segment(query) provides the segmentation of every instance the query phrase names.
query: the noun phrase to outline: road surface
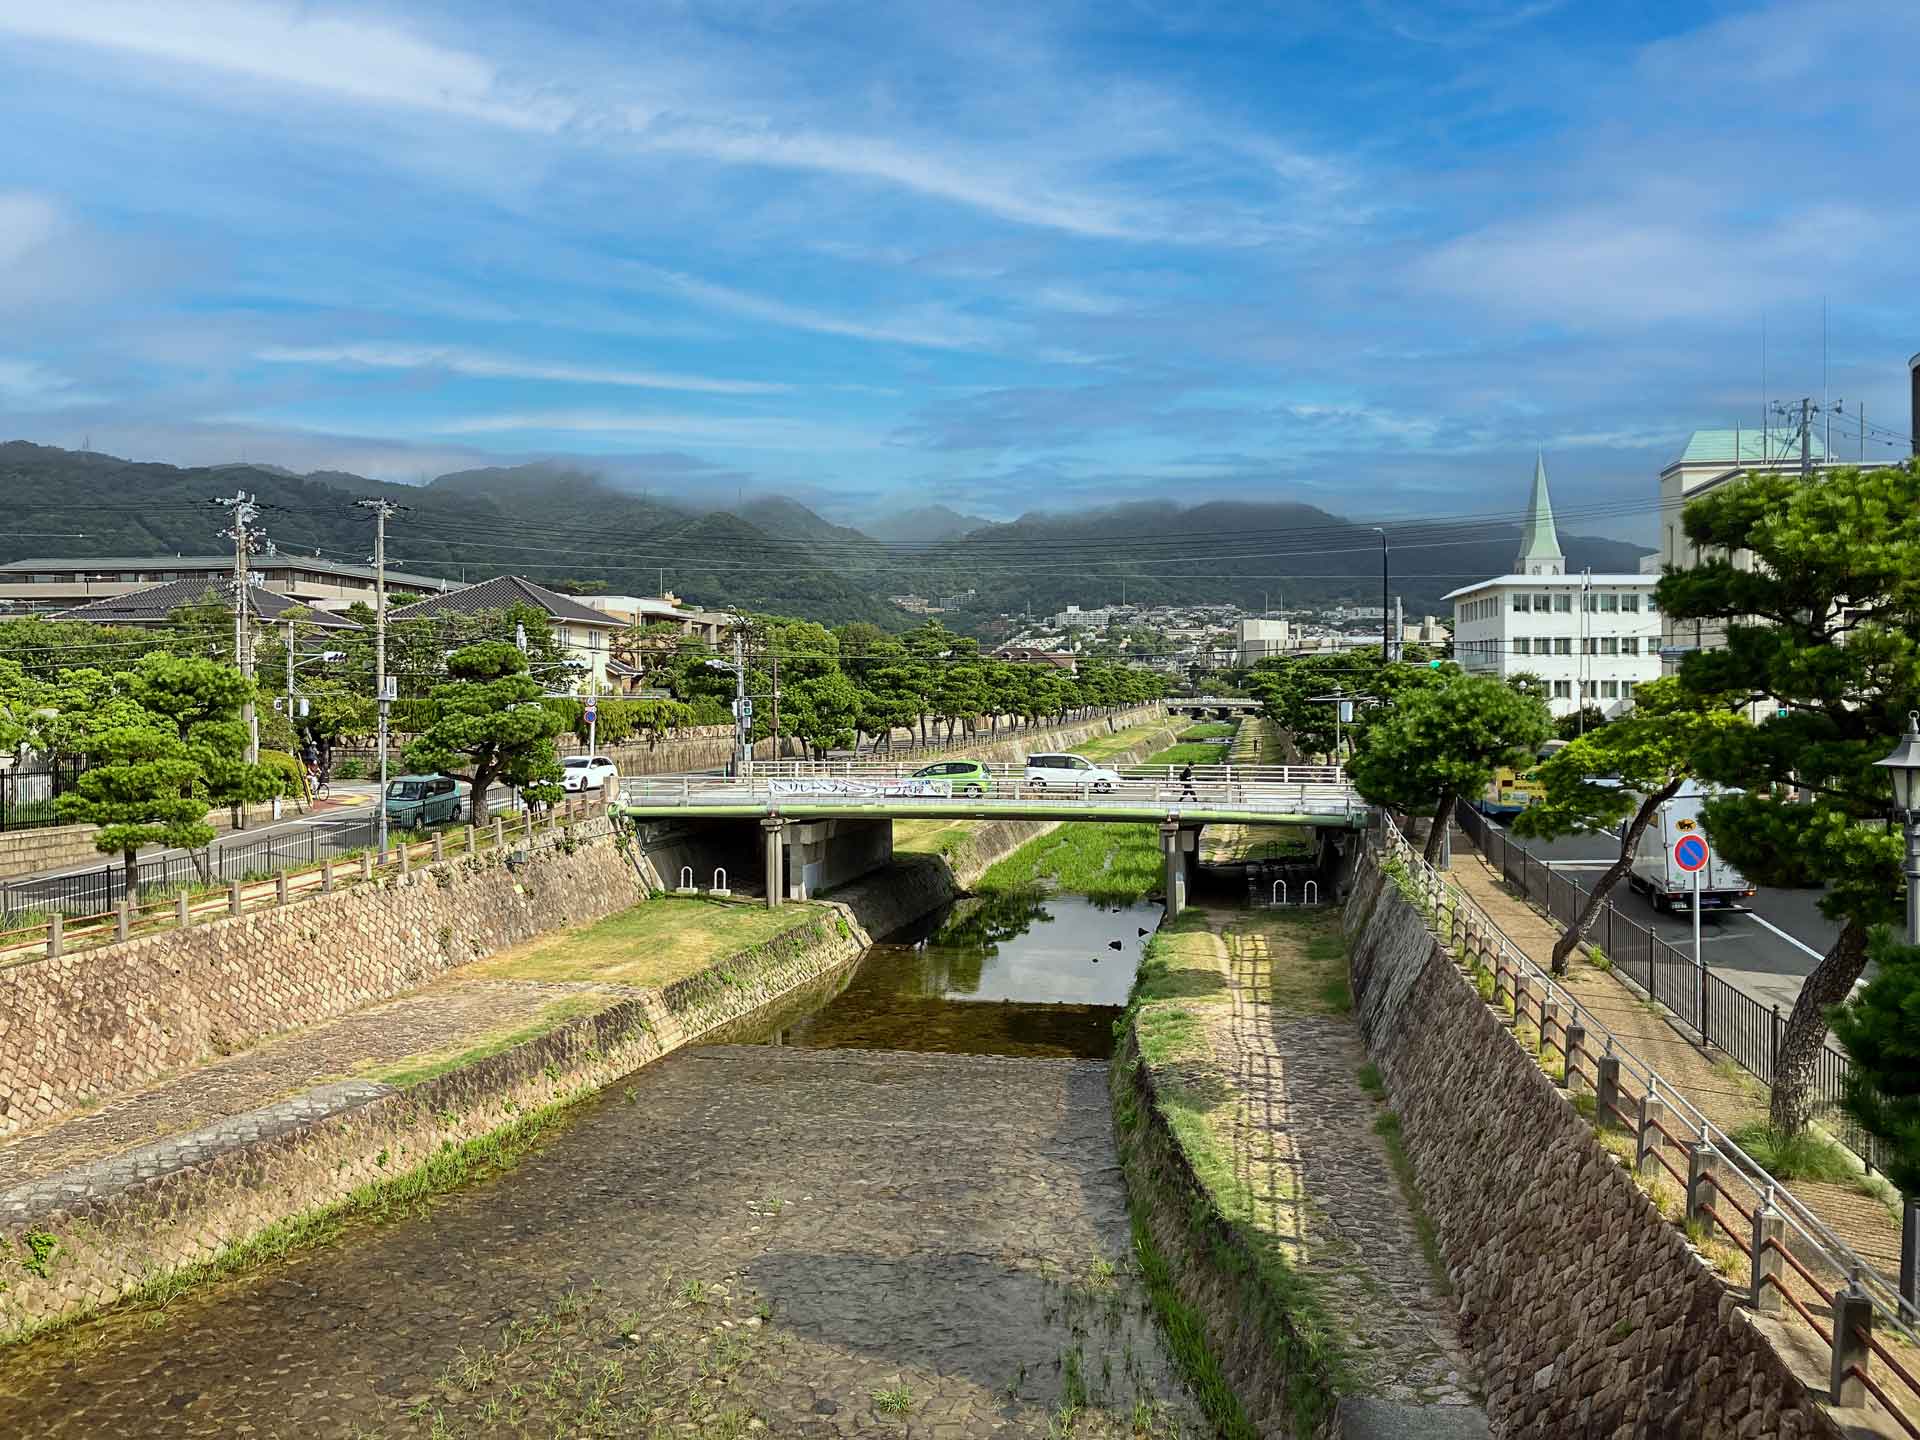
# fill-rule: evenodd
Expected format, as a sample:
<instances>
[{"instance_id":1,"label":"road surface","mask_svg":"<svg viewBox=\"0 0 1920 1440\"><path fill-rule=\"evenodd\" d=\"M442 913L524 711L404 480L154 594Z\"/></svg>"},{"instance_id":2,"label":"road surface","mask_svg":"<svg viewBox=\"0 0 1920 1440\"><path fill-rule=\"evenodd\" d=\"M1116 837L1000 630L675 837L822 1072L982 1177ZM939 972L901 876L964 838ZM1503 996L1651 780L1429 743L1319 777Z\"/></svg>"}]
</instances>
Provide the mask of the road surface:
<instances>
[{"instance_id":1,"label":"road surface","mask_svg":"<svg viewBox=\"0 0 1920 1440\"><path fill-rule=\"evenodd\" d=\"M1762 1003L1790 1010L1805 978L1837 937L1840 926L1819 912L1820 890L1759 889L1753 898L1742 903L1745 911L1703 910L1701 932L1705 962L1715 974ZM1557 841L1518 840L1529 852L1558 871L1590 885L1618 855L1618 841L1608 834L1571 836ZM1687 913L1660 915L1645 896L1629 889L1624 879L1611 895L1621 914L1651 929L1685 953L1691 954L1693 922Z\"/></svg>"}]
</instances>

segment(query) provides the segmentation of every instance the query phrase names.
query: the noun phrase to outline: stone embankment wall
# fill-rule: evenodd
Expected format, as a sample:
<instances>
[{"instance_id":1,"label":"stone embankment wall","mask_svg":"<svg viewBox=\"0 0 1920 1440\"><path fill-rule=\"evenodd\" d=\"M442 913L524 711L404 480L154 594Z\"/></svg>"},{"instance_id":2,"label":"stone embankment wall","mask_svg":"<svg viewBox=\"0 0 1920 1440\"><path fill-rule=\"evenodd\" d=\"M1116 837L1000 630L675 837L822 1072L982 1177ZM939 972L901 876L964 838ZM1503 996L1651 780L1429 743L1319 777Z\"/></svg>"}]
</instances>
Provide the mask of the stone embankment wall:
<instances>
[{"instance_id":1,"label":"stone embankment wall","mask_svg":"<svg viewBox=\"0 0 1920 1440\"><path fill-rule=\"evenodd\" d=\"M402 1091L361 1085L358 1103L233 1144L188 1168L147 1175L125 1166L119 1184L73 1186L76 1196L0 1222L0 1257L49 1257L8 1267L0 1298L0 1340L112 1303L167 1274L210 1260L289 1219L342 1203L363 1187L413 1175L467 1145L488 1141L553 1107L587 1097L633 1070L717 1030L741 1028L782 1002L815 994L872 942L956 897L962 887L938 856L909 856L887 870L845 886L777 936L659 990L642 990L537 1038ZM145 951L125 977L108 968L86 977L112 987L111 997L88 1001L75 970L39 983L34 1002L80 1005L84 1026L53 1024L44 1054L101 1071L127 1036L166 1037L169 1023L211 1036L213 1014L256 1036L402 992L459 962L549 929L584 923L640 898L641 884L611 839L603 835L538 852L515 874L496 864L449 861L414 871L407 886L358 888L355 892L72 957L95 962L165 940L191 938L194 950L171 960L164 950ZM0 1041L33 1053L9 1018L0 1018ZM981 846L987 861L1020 843L1011 832ZM358 894L359 908L337 908Z\"/></svg>"},{"instance_id":2,"label":"stone embankment wall","mask_svg":"<svg viewBox=\"0 0 1920 1440\"><path fill-rule=\"evenodd\" d=\"M281 909L261 910L53 958L37 957L0 968L0 1135L39 1124L207 1058L245 1048L265 1037L411 991L456 966L551 930L588 923L642 899L641 881L611 841L603 818L542 841L516 873L499 850L451 860L391 880L360 884Z\"/></svg>"},{"instance_id":3,"label":"stone embankment wall","mask_svg":"<svg viewBox=\"0 0 1920 1440\"><path fill-rule=\"evenodd\" d=\"M1731 1440L1838 1436L1840 1432L1724 1282L1660 1213L1445 954L1421 917L1369 855L1361 865L1346 913L1356 1019L1386 1087L1461 1306L1465 1337L1482 1364L1496 1435Z\"/></svg>"},{"instance_id":4,"label":"stone embankment wall","mask_svg":"<svg viewBox=\"0 0 1920 1440\"><path fill-rule=\"evenodd\" d=\"M1329 1440L1341 1432L1332 1379L1313 1365L1284 1299L1268 1282L1266 1266L1249 1248L1242 1232L1223 1215L1173 1131L1158 1098L1153 1068L1142 1059L1132 1013L1113 1060L1112 1085L1119 1150L1137 1224L1144 1224L1168 1269L1167 1281L1204 1332L1204 1343L1257 1435L1298 1440Z\"/></svg>"}]
</instances>

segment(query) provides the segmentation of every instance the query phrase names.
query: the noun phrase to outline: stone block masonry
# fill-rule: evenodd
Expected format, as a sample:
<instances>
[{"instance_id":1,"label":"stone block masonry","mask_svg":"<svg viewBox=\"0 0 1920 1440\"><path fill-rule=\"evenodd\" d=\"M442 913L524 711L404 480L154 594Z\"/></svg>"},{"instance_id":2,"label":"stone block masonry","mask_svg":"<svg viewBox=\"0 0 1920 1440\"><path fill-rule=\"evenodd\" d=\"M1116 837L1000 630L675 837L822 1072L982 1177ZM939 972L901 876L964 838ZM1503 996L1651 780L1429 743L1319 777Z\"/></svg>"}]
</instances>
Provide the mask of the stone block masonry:
<instances>
[{"instance_id":1,"label":"stone block masonry","mask_svg":"<svg viewBox=\"0 0 1920 1440\"><path fill-rule=\"evenodd\" d=\"M643 898L639 877L606 835L603 819L576 827L563 838L546 836L516 869L499 850L448 861L410 874L314 897L284 909L263 910L52 958L35 958L0 968L0 1136L49 1121L212 1056L234 1052L270 1035L414 990L447 970L550 930L594 922Z\"/></svg>"},{"instance_id":2,"label":"stone block masonry","mask_svg":"<svg viewBox=\"0 0 1920 1440\"><path fill-rule=\"evenodd\" d=\"M1486 1376L1488 1415L1498 1435L1663 1440L1796 1440L1842 1434L1751 1313L1598 1142L1591 1127L1516 1042L1429 932L1421 915L1369 856L1360 868L1346 914L1356 1019L1384 1083L1462 1309L1463 1334Z\"/></svg>"},{"instance_id":3,"label":"stone block masonry","mask_svg":"<svg viewBox=\"0 0 1920 1440\"><path fill-rule=\"evenodd\" d=\"M363 1187L408 1175L458 1147L500 1133L547 1108L584 1098L660 1056L753 1013L848 962L871 942L852 907L837 904L763 943L662 989L637 990L594 1014L403 1091L384 1086L325 1087L263 1114L233 1117L228 1137L198 1135L150 1148L139 1165L115 1162L68 1174L41 1188L30 1214L14 1203L0 1206L0 1340L112 1303L167 1273L207 1261L289 1219L341 1202Z\"/></svg>"}]
</instances>

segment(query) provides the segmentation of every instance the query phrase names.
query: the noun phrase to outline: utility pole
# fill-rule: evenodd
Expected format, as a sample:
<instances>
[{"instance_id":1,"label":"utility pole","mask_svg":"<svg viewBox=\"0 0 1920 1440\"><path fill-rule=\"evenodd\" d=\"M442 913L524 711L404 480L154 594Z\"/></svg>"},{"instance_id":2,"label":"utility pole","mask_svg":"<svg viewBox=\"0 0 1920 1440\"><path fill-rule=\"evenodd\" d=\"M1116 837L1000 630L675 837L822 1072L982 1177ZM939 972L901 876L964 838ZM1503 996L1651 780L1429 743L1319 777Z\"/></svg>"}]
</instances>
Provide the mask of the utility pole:
<instances>
[{"instance_id":1,"label":"utility pole","mask_svg":"<svg viewBox=\"0 0 1920 1440\"><path fill-rule=\"evenodd\" d=\"M216 497L210 503L229 510L233 527L227 532L234 541L234 571L235 661L242 675L251 682L254 675L248 608L249 575L247 558L253 547L254 537L248 526L259 514L254 498L243 491L237 491L234 497ZM246 762L257 765L259 756L259 727L255 703L250 690L242 712L248 734ZM243 825L245 809L241 807L240 816Z\"/></svg>"},{"instance_id":2,"label":"utility pole","mask_svg":"<svg viewBox=\"0 0 1920 1440\"><path fill-rule=\"evenodd\" d=\"M1383 527L1375 526L1370 528L1381 536L1382 576L1382 666L1391 662L1391 647L1389 638L1390 610L1388 597L1390 588L1389 571L1389 544L1387 534Z\"/></svg>"},{"instance_id":3,"label":"utility pole","mask_svg":"<svg viewBox=\"0 0 1920 1440\"><path fill-rule=\"evenodd\" d=\"M736 679L735 715L736 719L736 751L735 770L737 776L743 777L751 774L751 758L750 725L747 711L746 666L742 630L737 623L733 632L734 668Z\"/></svg>"},{"instance_id":4,"label":"utility pole","mask_svg":"<svg viewBox=\"0 0 1920 1440\"><path fill-rule=\"evenodd\" d=\"M1800 403L1800 474L1803 481L1810 476L1810 397L1803 397Z\"/></svg>"},{"instance_id":5,"label":"utility pole","mask_svg":"<svg viewBox=\"0 0 1920 1440\"><path fill-rule=\"evenodd\" d=\"M780 726L779 643L776 638L770 642L772 694L772 713L771 718L773 746L773 759L777 762L782 756L781 730Z\"/></svg>"},{"instance_id":6,"label":"utility pole","mask_svg":"<svg viewBox=\"0 0 1920 1440\"><path fill-rule=\"evenodd\" d=\"M390 502L377 498L364 498L355 502L358 507L372 511L376 521L376 539L374 559L376 575L376 687L378 766L378 789L376 800L378 850L383 856L388 847L388 827L385 801L388 785L389 710L394 691L386 674L386 621L385 534L386 521L400 509ZM474 817L476 823L486 817Z\"/></svg>"}]
</instances>

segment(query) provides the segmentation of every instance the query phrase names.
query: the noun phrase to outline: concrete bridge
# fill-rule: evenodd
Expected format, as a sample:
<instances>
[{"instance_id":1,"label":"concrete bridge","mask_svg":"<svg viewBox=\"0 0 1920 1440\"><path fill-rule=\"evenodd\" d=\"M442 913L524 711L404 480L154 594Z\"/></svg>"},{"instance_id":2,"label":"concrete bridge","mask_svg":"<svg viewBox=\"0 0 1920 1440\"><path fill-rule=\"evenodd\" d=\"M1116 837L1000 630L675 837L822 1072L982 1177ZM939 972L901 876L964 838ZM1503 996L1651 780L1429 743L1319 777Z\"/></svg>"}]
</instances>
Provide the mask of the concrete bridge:
<instances>
[{"instance_id":1,"label":"concrete bridge","mask_svg":"<svg viewBox=\"0 0 1920 1440\"><path fill-rule=\"evenodd\" d=\"M1262 711L1262 701L1246 697L1197 697L1185 698L1171 697L1164 702L1169 714L1181 714L1201 718L1211 715L1221 720L1236 715L1254 714Z\"/></svg>"},{"instance_id":2,"label":"concrete bridge","mask_svg":"<svg viewBox=\"0 0 1920 1440\"><path fill-rule=\"evenodd\" d=\"M1196 766L1189 784L1173 766L1121 766L1116 779L1074 785L1029 781L1022 766L982 766L983 773L951 779L915 774L912 767L848 761L761 764L746 778L716 774L654 775L622 780L617 810L633 822L757 822L762 835L769 907L845 882L888 862L892 856L892 822L897 819L1033 820L1158 824L1166 857L1169 906L1177 913L1184 899L1186 872L1197 854L1199 831L1207 824L1285 825L1324 830L1359 830L1371 814L1337 766Z\"/></svg>"}]
</instances>

